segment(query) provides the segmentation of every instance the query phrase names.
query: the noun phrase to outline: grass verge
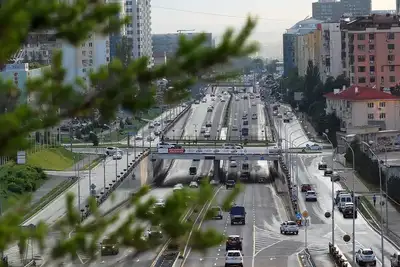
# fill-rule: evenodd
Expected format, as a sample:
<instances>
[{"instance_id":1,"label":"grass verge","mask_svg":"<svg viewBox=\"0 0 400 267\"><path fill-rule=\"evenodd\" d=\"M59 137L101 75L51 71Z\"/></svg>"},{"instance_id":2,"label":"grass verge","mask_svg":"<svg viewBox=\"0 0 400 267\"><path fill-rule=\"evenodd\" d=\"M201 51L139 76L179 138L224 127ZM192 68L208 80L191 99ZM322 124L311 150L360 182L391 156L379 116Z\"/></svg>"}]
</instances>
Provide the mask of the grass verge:
<instances>
[{"instance_id":1,"label":"grass verge","mask_svg":"<svg viewBox=\"0 0 400 267\"><path fill-rule=\"evenodd\" d=\"M80 161L83 157L83 155L72 152L63 147L56 147L54 148L43 149L34 153L27 155L27 164L47 170L52 170L61 171L73 166L75 162Z\"/></svg>"},{"instance_id":2,"label":"grass verge","mask_svg":"<svg viewBox=\"0 0 400 267\"><path fill-rule=\"evenodd\" d=\"M67 179L54 188L44 196L36 203L31 206L28 213L26 213L24 217L24 221L25 221L34 215L42 209L60 195L73 185L77 180L75 179Z\"/></svg>"},{"instance_id":3,"label":"grass verge","mask_svg":"<svg viewBox=\"0 0 400 267\"><path fill-rule=\"evenodd\" d=\"M90 163L85 165L82 170L88 170L92 169L98 165L102 160L103 162L104 156L99 156Z\"/></svg>"}]
</instances>

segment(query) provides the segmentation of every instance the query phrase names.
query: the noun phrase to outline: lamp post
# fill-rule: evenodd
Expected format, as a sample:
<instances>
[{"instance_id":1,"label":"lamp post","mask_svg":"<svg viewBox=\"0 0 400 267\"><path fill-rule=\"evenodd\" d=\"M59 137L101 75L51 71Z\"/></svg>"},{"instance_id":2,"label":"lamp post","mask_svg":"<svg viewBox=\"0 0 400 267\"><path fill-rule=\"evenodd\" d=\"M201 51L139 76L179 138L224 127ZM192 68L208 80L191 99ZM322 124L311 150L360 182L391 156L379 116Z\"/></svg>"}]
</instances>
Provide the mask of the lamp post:
<instances>
[{"instance_id":1,"label":"lamp post","mask_svg":"<svg viewBox=\"0 0 400 267\"><path fill-rule=\"evenodd\" d=\"M286 152L285 154L286 162L287 164L289 159L288 152L289 146L291 145L290 142L287 141L288 137L287 139L287 130L296 125L293 125L289 126L288 128L286 123L284 129L284 134L286 142L286 149L285 147Z\"/></svg>"},{"instance_id":2,"label":"lamp post","mask_svg":"<svg viewBox=\"0 0 400 267\"><path fill-rule=\"evenodd\" d=\"M334 196L334 183L340 180L340 178L337 172L334 171L334 161L335 153L336 149L335 149L333 144L326 133L323 133L323 137L324 135L325 137L331 145L332 147L332 168L331 187L332 207L331 213L332 223L332 246L336 245L335 244L335 216L334 209L335 205Z\"/></svg>"},{"instance_id":3,"label":"lamp post","mask_svg":"<svg viewBox=\"0 0 400 267\"><path fill-rule=\"evenodd\" d=\"M302 130L301 128L300 128L296 130L291 133L290 133L289 137L289 141L290 147L293 147L294 145L294 141L300 138L301 136L298 137L293 140L293 143L291 138L293 134ZM291 152L289 156L290 168L292 174L292 163L291 165L292 159L292 153Z\"/></svg>"},{"instance_id":4,"label":"lamp post","mask_svg":"<svg viewBox=\"0 0 400 267\"><path fill-rule=\"evenodd\" d=\"M342 140L346 143L347 147L351 150L352 154L353 163L352 166L353 179L352 183L353 199L353 222L352 229L353 227L352 240L352 246L353 250L352 255L352 266L355 266L355 252L356 254L355 247L355 220L356 206L354 201L355 195L354 196L355 188L355 155L354 150L348 142L346 138L345 137L341 137Z\"/></svg>"},{"instance_id":5,"label":"lamp post","mask_svg":"<svg viewBox=\"0 0 400 267\"><path fill-rule=\"evenodd\" d=\"M381 223L380 221L381 227L381 244L382 262L382 266L386 266L384 264L385 255L384 257L384 225L383 206L383 194L382 183L381 162L380 160L372 149L371 146L373 143L374 142L370 141L369 144L364 141L361 143L367 146L370 153L377 159L378 163L379 174L380 188L380 203ZM386 198L387 200L387 195Z\"/></svg>"}]
</instances>

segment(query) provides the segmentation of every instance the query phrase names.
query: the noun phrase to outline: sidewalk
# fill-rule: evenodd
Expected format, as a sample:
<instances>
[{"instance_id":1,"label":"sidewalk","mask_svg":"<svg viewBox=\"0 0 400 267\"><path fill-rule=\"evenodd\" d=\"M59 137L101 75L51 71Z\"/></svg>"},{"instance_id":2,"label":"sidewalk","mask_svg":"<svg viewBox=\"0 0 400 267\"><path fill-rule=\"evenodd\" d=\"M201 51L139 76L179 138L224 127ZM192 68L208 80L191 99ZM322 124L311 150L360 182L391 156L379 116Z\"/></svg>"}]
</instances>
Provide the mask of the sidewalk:
<instances>
[{"instance_id":1,"label":"sidewalk","mask_svg":"<svg viewBox=\"0 0 400 267\"><path fill-rule=\"evenodd\" d=\"M379 193L379 189L377 190L371 191L371 189L367 187L357 173L353 176L352 170L347 167L343 165L344 161L344 156L340 156L340 160L335 162L335 169L338 170L339 174L341 177L341 184L351 190L353 185L353 177L355 177L354 181L355 187L355 192L360 192L364 196L362 201L366 210L371 214L373 218L367 218L368 221L377 227L376 222L380 223L381 217L379 216L384 216L385 229L388 228L387 235L391 240L400 245L400 214L389 200L387 203L387 208L384 204L382 214L381 212L379 204L381 201ZM373 201L373 195L377 196L376 197L376 206L374 206ZM382 198L383 202L386 201L385 197Z\"/></svg>"},{"instance_id":2,"label":"sidewalk","mask_svg":"<svg viewBox=\"0 0 400 267\"><path fill-rule=\"evenodd\" d=\"M315 130L311 123L308 119L308 115L304 113L300 112L296 112L296 116L299 121L301 124L304 130L311 141L319 143L326 143L326 141L320 136L318 134Z\"/></svg>"}]
</instances>

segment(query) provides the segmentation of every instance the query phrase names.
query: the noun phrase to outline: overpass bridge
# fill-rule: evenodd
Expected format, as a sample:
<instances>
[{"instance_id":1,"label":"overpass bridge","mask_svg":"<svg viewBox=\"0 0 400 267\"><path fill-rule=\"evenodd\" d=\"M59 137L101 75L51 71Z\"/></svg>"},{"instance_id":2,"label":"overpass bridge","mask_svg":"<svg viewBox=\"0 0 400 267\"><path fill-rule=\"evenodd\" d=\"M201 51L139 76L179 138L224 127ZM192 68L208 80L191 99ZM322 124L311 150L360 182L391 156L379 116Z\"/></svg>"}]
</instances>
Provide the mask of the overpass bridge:
<instances>
[{"instance_id":1,"label":"overpass bridge","mask_svg":"<svg viewBox=\"0 0 400 267\"><path fill-rule=\"evenodd\" d=\"M210 83L209 86L216 87L252 87L255 85L251 83L237 82L213 82L215 83Z\"/></svg>"},{"instance_id":2,"label":"overpass bridge","mask_svg":"<svg viewBox=\"0 0 400 267\"><path fill-rule=\"evenodd\" d=\"M234 136L229 136L225 138L227 139L216 139L200 137L192 136L186 136L184 137L179 137L165 138L165 141L172 143L185 145L188 144L223 144L227 143L236 144L252 144L268 146L276 146L276 143L274 142L269 141L265 139L261 140L261 139L255 137L251 137L245 138Z\"/></svg>"}]
</instances>

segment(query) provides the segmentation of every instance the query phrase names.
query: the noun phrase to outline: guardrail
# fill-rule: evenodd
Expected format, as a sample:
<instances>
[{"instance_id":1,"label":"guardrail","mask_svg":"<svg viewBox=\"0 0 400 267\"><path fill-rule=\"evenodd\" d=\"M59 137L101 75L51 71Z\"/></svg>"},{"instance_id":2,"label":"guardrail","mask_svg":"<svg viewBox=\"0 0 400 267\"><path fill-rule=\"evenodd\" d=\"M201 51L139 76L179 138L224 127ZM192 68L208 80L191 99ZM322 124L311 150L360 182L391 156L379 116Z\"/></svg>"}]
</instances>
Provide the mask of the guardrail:
<instances>
[{"instance_id":1,"label":"guardrail","mask_svg":"<svg viewBox=\"0 0 400 267\"><path fill-rule=\"evenodd\" d=\"M336 266L341 267L350 267L351 265L348 260L344 254L336 245L334 247L333 244L329 242L329 254L335 262Z\"/></svg>"},{"instance_id":2,"label":"guardrail","mask_svg":"<svg viewBox=\"0 0 400 267\"><path fill-rule=\"evenodd\" d=\"M298 254L299 260L301 263L302 267L316 267L316 265L307 247L306 249L305 249Z\"/></svg>"},{"instance_id":3,"label":"guardrail","mask_svg":"<svg viewBox=\"0 0 400 267\"><path fill-rule=\"evenodd\" d=\"M192 144L201 143L241 143L256 143L267 144L272 143L271 141L267 140L261 140L256 137L249 136L245 137L241 136L228 136L224 139L214 138L207 138L196 136L187 136L180 138L175 138L174 136L171 138L165 139L171 142L178 143L189 143L187 144L194 143Z\"/></svg>"}]
</instances>

